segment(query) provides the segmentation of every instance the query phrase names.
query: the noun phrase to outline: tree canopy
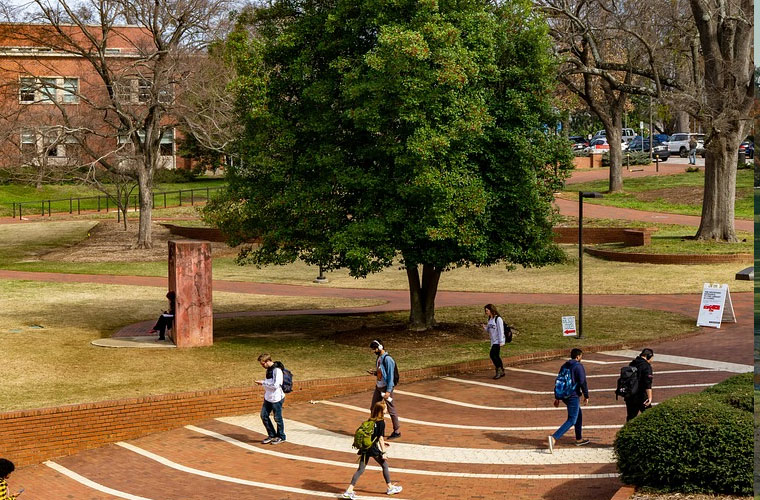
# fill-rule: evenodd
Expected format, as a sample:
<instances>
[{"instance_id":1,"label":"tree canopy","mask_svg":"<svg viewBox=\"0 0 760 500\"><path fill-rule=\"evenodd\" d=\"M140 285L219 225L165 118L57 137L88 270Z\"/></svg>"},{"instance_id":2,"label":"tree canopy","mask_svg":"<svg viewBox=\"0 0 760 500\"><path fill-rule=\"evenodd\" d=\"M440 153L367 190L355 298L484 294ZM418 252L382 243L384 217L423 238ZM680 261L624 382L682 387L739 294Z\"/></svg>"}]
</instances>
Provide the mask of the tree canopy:
<instances>
[{"instance_id":1,"label":"tree canopy","mask_svg":"<svg viewBox=\"0 0 760 500\"><path fill-rule=\"evenodd\" d=\"M570 162L568 144L548 132L556 121L550 99L555 74L545 23L532 13L530 2L519 0L498 5L484 0L455 1L437 0L290 0L240 16L238 27L226 40L240 78L235 82L245 133L237 145L242 161L230 169L227 195L207 207L206 219L220 227L234 244L258 237L260 244L241 253L240 261L261 265L289 263L299 258L327 269L346 268L357 278L399 263L408 271L414 327L434 326L434 298L441 272L459 266L497 264L541 265L560 260L561 252L552 244L551 199L563 175L557 164Z\"/></svg>"}]
</instances>

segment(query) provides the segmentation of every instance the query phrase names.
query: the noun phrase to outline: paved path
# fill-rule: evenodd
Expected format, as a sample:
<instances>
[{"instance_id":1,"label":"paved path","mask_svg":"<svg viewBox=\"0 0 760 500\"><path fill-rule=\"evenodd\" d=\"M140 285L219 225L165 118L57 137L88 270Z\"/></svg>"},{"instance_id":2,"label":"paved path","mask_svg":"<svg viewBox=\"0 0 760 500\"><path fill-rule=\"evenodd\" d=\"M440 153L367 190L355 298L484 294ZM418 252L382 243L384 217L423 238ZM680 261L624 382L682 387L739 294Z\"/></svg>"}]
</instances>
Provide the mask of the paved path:
<instances>
[{"instance_id":1,"label":"paved path","mask_svg":"<svg viewBox=\"0 0 760 500\"><path fill-rule=\"evenodd\" d=\"M625 184L625 179L651 176L674 175L684 173L685 168L689 166L687 158L671 157L668 161L659 163L659 170L655 164L644 166L636 166L630 167L634 170L627 170L624 163L622 171L623 178ZM595 168L593 169L576 169L572 171L571 176L566 182L566 184L574 184L609 179L609 168ZM704 159L698 158L696 167L704 168Z\"/></svg>"},{"instance_id":2,"label":"paved path","mask_svg":"<svg viewBox=\"0 0 760 500\"><path fill-rule=\"evenodd\" d=\"M655 223L676 224L696 227L700 226L700 217L694 216L636 210L602 205L584 202L584 218L597 218L631 220ZM554 203L559 208L561 215L578 217L579 212L579 204L577 200L571 200L556 196ZM755 229L752 220L735 219L735 230L751 232Z\"/></svg>"}]
</instances>

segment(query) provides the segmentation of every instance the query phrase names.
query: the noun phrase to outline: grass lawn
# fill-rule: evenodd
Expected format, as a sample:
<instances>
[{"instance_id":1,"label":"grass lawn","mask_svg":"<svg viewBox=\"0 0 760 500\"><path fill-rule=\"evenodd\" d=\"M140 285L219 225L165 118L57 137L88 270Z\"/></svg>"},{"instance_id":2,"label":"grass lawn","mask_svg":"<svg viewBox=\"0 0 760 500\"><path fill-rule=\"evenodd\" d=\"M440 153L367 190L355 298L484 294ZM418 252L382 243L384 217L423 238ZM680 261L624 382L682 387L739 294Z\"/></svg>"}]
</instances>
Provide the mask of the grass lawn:
<instances>
[{"instance_id":1,"label":"grass lawn","mask_svg":"<svg viewBox=\"0 0 760 500\"><path fill-rule=\"evenodd\" d=\"M586 199L583 203L589 203L650 211L700 216L701 212L704 180L704 171L662 176L653 176L625 179L623 186L624 192L604 195L604 198ZM740 219L751 219L753 215L753 174L752 169L737 170L735 216ZM609 186L608 181L604 180L566 186L565 192L570 193L577 199L577 191L591 191L606 192Z\"/></svg>"},{"instance_id":2,"label":"grass lawn","mask_svg":"<svg viewBox=\"0 0 760 500\"><path fill-rule=\"evenodd\" d=\"M0 282L3 292L3 307L0 311L0 340L4 371L12 375L0 378L0 411L192 390L249 385L261 370L255 359L261 351L270 351L301 379L359 375L374 362L367 346L373 336L381 334L403 369L488 358L489 343L479 325L483 320L482 307L438 308L437 319L445 325L458 322L459 326L433 333L436 342L428 342L403 328L406 313L353 316L249 317L220 320L215 323L215 343L213 347L192 349L112 349L90 346L90 340L108 335L125 324L154 318L164 304L163 289L105 285L45 283L22 281ZM560 336L560 316L575 311L564 306L500 305L501 312L520 332L505 350L507 355L546 349L635 340L653 339L695 330L693 318L657 311L596 307L584 308L585 340L565 339ZM337 300L214 293L215 311L340 306L348 302ZM366 305L365 301L350 301L355 305Z\"/></svg>"},{"instance_id":3,"label":"grass lawn","mask_svg":"<svg viewBox=\"0 0 760 500\"><path fill-rule=\"evenodd\" d=\"M104 194L90 187L75 184L45 185L39 190L32 186L12 184L0 185L0 216L12 216L12 203L24 202L23 215L40 215L41 207L39 203L25 204L29 202L40 202L44 200L63 200L51 202L50 208L53 213L59 212L69 212L70 206L77 213L77 197L101 197L101 208L104 212L107 204ZM162 207L165 199L161 193L183 190L203 190L195 193L193 202L206 199L205 189L223 187L227 182L223 179L202 179L191 182L179 183L159 183L154 186L155 200L155 207ZM82 200L80 204L80 210L96 210L98 206L97 200ZM166 202L167 206L179 205L179 194L166 195ZM192 203L189 191L182 195L182 205ZM137 189L134 190L132 200L136 199ZM109 204L111 210L115 209L112 200ZM212 190L208 195L213 196ZM68 201L73 197L73 202Z\"/></svg>"},{"instance_id":4,"label":"grass lawn","mask_svg":"<svg viewBox=\"0 0 760 500\"><path fill-rule=\"evenodd\" d=\"M94 223L90 221L66 221L62 222L31 223L0 226L0 268L16 270L95 274L167 276L166 255L162 254L147 263L122 260L108 262L77 262L41 260L40 256L60 245L69 245L86 237ZM752 282L734 280L735 273L741 268L741 264L689 265L663 265L618 263L586 256L584 260L584 294L628 293L701 293L703 282L731 283L731 291L753 291ZM517 292L530 293L576 293L578 282L577 249L576 245L565 245L569 259L567 263L541 268L506 270L504 266L495 266L488 268L461 268L444 273L440 283L440 290ZM364 279L351 278L345 270L326 273L330 283L323 285L311 283L319 270L300 261L286 266L269 266L259 269L253 266L238 266L232 257L215 257L213 261L214 279L350 288L407 289L406 272L394 267Z\"/></svg>"}]
</instances>

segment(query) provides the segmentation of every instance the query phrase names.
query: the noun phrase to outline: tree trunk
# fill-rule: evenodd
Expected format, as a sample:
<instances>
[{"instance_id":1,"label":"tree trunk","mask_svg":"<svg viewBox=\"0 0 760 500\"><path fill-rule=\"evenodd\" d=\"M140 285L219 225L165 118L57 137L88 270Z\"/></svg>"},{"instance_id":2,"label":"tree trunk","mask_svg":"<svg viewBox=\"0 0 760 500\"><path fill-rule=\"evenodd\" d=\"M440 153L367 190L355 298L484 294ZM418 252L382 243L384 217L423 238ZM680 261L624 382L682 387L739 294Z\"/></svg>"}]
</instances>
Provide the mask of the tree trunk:
<instances>
[{"instance_id":1,"label":"tree trunk","mask_svg":"<svg viewBox=\"0 0 760 500\"><path fill-rule=\"evenodd\" d=\"M135 248L142 249L148 249L152 248L152 228L151 224L152 216L152 201L153 167L149 163L149 166L144 166L138 169L138 191L140 210L138 228L138 239Z\"/></svg>"},{"instance_id":2,"label":"tree trunk","mask_svg":"<svg viewBox=\"0 0 760 500\"><path fill-rule=\"evenodd\" d=\"M739 145L741 141L741 130L725 130L719 135L713 135L706 148L705 175L701 222L695 238L702 240L715 240L733 242L737 241L734 222L737 166Z\"/></svg>"},{"instance_id":3,"label":"tree trunk","mask_svg":"<svg viewBox=\"0 0 760 500\"><path fill-rule=\"evenodd\" d=\"M677 129L673 132L682 132L686 133L691 132L690 127L690 119L689 114L685 111L675 111L675 127Z\"/></svg>"},{"instance_id":4,"label":"tree trunk","mask_svg":"<svg viewBox=\"0 0 760 500\"><path fill-rule=\"evenodd\" d=\"M441 271L430 264L424 264L421 282L418 267L406 269L408 279L410 294L410 309L409 328L418 331L424 331L435 326L437 324L435 320L435 297L437 293L438 284L440 279Z\"/></svg>"},{"instance_id":5,"label":"tree trunk","mask_svg":"<svg viewBox=\"0 0 760 500\"><path fill-rule=\"evenodd\" d=\"M611 127L606 128L606 135L609 146L610 167L609 174L609 192L615 192L623 190L622 163L622 148L621 144L622 138L622 118L620 113L614 113L612 118L613 122Z\"/></svg>"}]
</instances>

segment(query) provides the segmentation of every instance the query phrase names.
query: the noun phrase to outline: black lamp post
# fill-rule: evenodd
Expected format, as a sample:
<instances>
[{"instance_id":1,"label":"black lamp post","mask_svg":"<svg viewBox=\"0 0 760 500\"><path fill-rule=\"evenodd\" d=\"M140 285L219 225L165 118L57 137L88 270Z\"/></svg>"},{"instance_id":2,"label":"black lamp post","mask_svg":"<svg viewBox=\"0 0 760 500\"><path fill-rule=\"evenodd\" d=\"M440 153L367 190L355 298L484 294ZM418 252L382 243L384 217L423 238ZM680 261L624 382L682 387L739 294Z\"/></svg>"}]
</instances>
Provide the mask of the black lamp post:
<instances>
[{"instance_id":1,"label":"black lamp post","mask_svg":"<svg viewBox=\"0 0 760 500\"><path fill-rule=\"evenodd\" d=\"M583 338L582 331L583 303L583 234L582 230L583 226L583 198L603 198L602 194L595 192L586 192L580 191L579 194L579 311L577 329L577 338L579 339Z\"/></svg>"}]
</instances>

